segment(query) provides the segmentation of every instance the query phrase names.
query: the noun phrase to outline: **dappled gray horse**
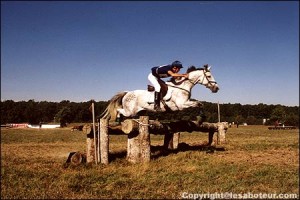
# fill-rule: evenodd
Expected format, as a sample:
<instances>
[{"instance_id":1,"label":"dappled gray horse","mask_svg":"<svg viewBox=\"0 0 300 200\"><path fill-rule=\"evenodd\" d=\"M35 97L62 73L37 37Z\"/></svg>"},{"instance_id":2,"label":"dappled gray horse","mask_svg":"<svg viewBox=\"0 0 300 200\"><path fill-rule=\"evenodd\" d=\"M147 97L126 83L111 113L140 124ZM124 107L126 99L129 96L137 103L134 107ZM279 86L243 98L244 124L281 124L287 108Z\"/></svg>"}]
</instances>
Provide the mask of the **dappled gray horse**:
<instances>
[{"instance_id":1,"label":"dappled gray horse","mask_svg":"<svg viewBox=\"0 0 300 200\"><path fill-rule=\"evenodd\" d=\"M208 88L214 93L218 92L219 87L210 71L211 67L206 66L203 68L197 68L193 66L187 70L188 78L182 77L178 79L173 79L166 82L167 88L166 94L163 98L161 105L162 112L169 110L174 111L192 107L202 107L202 102L194 100L190 100L192 88L197 84L203 85ZM105 110L101 115L101 118L108 118L112 121L115 121L118 116L119 118L121 114L126 117L132 117L136 116L139 112L144 110L151 111L155 112L153 98L154 100L154 91L140 90L136 90L130 91L121 92L117 94L111 99L109 104Z\"/></svg>"}]
</instances>

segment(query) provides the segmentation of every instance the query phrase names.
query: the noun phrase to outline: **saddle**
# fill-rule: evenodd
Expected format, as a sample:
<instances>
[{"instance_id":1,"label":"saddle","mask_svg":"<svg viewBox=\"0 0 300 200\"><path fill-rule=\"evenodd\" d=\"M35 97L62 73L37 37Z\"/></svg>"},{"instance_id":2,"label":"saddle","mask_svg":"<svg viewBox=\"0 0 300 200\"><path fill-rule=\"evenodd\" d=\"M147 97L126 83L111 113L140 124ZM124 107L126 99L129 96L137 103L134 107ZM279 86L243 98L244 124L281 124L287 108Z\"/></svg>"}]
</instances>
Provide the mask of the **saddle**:
<instances>
[{"instance_id":1,"label":"saddle","mask_svg":"<svg viewBox=\"0 0 300 200\"><path fill-rule=\"evenodd\" d=\"M165 82L160 79L158 81L159 85L160 83L161 88L160 93L162 99L167 93L168 89L168 87ZM153 86L149 85L148 86L148 91L151 92L155 91L155 88Z\"/></svg>"}]
</instances>

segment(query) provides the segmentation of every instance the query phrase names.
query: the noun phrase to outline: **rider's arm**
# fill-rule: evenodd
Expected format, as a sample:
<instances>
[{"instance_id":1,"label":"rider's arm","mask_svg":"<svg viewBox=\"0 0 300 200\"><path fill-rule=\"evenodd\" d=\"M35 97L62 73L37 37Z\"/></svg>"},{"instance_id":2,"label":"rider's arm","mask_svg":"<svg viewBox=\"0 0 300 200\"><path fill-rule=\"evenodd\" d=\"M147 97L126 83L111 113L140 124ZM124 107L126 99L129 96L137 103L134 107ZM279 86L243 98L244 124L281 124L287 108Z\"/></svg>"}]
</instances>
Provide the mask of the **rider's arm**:
<instances>
[{"instance_id":1,"label":"rider's arm","mask_svg":"<svg viewBox=\"0 0 300 200\"><path fill-rule=\"evenodd\" d=\"M169 69L168 74L171 75L173 77L183 77L188 78L188 74L182 74L174 73L170 70Z\"/></svg>"}]
</instances>

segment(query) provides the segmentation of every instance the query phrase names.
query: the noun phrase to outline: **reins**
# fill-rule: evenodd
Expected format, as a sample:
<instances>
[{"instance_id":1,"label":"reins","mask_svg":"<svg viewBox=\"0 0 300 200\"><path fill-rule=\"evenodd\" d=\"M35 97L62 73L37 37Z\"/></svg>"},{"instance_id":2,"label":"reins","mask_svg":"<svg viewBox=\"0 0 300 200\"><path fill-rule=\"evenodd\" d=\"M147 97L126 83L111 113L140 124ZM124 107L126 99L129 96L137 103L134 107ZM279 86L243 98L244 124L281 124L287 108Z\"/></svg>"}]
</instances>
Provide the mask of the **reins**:
<instances>
[{"instance_id":1,"label":"reins","mask_svg":"<svg viewBox=\"0 0 300 200\"><path fill-rule=\"evenodd\" d=\"M214 84L212 83L217 84L217 82L215 81L209 80L206 74L207 71L204 71L203 75L204 74L202 81L203 84L204 78L206 78L208 82L209 83L204 86L208 87L210 85ZM191 93L191 91L181 87L175 85L171 85L167 83L166 83L168 86L179 89L185 91L190 95ZM184 79L180 85L186 81L187 79L192 85L196 85L199 81L201 79L200 75L199 78L194 81L191 80L187 78ZM205 69L200 69L203 70ZM173 84L175 84L174 82Z\"/></svg>"}]
</instances>

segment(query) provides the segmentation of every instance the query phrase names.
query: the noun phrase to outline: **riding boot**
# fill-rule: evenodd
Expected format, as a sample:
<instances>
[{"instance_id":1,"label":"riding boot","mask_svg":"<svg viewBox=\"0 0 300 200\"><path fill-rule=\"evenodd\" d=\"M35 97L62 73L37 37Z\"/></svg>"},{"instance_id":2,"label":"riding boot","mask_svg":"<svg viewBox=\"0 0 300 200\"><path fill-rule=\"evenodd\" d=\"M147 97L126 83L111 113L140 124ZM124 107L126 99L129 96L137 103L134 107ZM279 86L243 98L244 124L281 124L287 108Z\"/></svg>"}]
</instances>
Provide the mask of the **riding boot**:
<instances>
[{"instance_id":1,"label":"riding boot","mask_svg":"<svg viewBox=\"0 0 300 200\"><path fill-rule=\"evenodd\" d=\"M160 105L160 101L161 97L160 99L161 95L160 97L160 92L155 92L154 95L154 109L157 111L161 111Z\"/></svg>"}]
</instances>

